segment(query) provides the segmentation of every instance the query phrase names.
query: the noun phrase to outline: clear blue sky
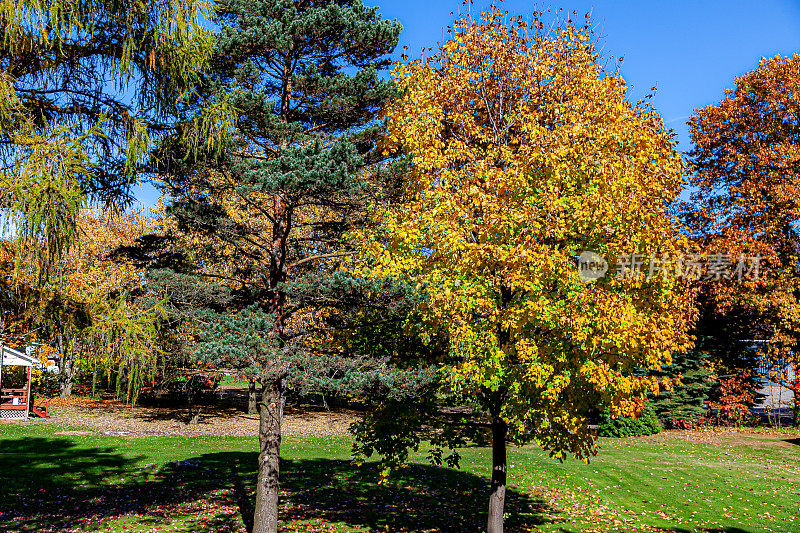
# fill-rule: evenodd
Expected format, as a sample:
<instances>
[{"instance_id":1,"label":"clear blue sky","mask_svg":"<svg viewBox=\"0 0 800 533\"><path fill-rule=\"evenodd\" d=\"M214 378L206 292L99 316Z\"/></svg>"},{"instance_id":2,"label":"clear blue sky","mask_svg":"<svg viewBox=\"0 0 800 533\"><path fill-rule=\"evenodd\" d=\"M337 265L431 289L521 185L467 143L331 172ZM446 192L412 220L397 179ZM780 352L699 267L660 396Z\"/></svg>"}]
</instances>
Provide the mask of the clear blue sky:
<instances>
[{"instance_id":1,"label":"clear blue sky","mask_svg":"<svg viewBox=\"0 0 800 533\"><path fill-rule=\"evenodd\" d=\"M622 74L633 89L631 95L634 100L649 92L650 87L659 87L653 102L664 119L678 134L682 149L688 149L688 134L685 122L695 109L719 101L725 88L732 87L735 78L756 67L761 56L800 54L800 0L736 0L720 1L698 0L613 0L542 2L509 0L500 5L512 14L529 15L537 4L541 8L562 8L570 12L576 9L580 16L591 11L593 21L602 28L603 55L624 56ZM464 9L461 0L385 0L373 2L385 17L398 19L404 26L400 46L407 45L415 58L423 47L433 46L442 40L442 30L454 19L449 13ZM489 1L473 3L473 13L489 6Z\"/></svg>"},{"instance_id":2,"label":"clear blue sky","mask_svg":"<svg viewBox=\"0 0 800 533\"><path fill-rule=\"evenodd\" d=\"M688 129L685 123L694 110L719 101L725 88L732 87L735 78L756 67L760 58L800 53L800 0L735 0L721 1L699 0L611 0L547 2L508 0L502 6L511 13L519 15L530 14L536 6L578 11L582 15L592 10L592 20L602 28L603 55L624 56L622 74L632 87L631 96L634 100L645 95L653 85L658 88L653 103L669 127L677 132L681 150L689 149ZM413 57L418 57L424 47L436 47L454 18L451 14L464 9L461 0L365 0L365 4L377 5L385 18L398 19L404 26L396 59L405 45ZM153 204L155 193L148 187L139 197L144 204ZM473 3L473 13L486 8L491 2L484 1Z\"/></svg>"}]
</instances>

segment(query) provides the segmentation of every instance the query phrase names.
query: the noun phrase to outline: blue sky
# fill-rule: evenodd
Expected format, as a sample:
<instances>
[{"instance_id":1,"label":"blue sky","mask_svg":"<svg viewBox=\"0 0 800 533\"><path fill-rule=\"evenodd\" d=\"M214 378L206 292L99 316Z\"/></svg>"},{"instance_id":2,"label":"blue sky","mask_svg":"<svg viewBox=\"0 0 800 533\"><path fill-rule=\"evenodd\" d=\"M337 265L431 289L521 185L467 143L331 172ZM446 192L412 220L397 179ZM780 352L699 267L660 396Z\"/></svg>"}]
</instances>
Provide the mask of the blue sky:
<instances>
[{"instance_id":1,"label":"blue sky","mask_svg":"<svg viewBox=\"0 0 800 533\"><path fill-rule=\"evenodd\" d=\"M633 88L631 95L634 100L645 95L653 85L659 88L653 102L668 126L676 130L683 150L688 148L688 129L685 122L695 109L720 101L725 88L732 87L735 78L757 67L759 58L800 53L800 0L731 0L725 1L689 0L613 0L542 2L507 0L502 8L516 15L530 14L536 6L577 10L580 16L591 10L594 23L600 25L604 55L624 56L622 74ZM397 18L404 26L400 46L408 46L415 58L424 47L433 46L442 40L442 31L454 19L449 13L464 9L460 0L393 0L375 2L385 18ZM474 2L473 13L489 6L491 2Z\"/></svg>"},{"instance_id":2,"label":"blue sky","mask_svg":"<svg viewBox=\"0 0 800 533\"><path fill-rule=\"evenodd\" d=\"M631 98L635 100L649 92L650 86L659 88L652 102L669 127L676 130L682 151L689 148L688 128L685 123L694 110L719 101L725 88L733 87L735 78L755 68L760 58L800 53L800 0L730 0L726 1L652 0L611 0L548 2L506 0L503 8L516 15L530 14L535 6L576 10L582 15L592 10L592 21L599 25L604 56L624 56L622 74L632 87ZM403 46L408 46L411 57L419 57L424 47L436 47L454 18L452 14L464 9L461 0L365 0L365 4L377 5L383 17L400 20L404 27L397 53L397 60ZM155 201L154 191L148 188L136 196L146 205ZM491 2L473 3L473 13L486 8Z\"/></svg>"}]
</instances>

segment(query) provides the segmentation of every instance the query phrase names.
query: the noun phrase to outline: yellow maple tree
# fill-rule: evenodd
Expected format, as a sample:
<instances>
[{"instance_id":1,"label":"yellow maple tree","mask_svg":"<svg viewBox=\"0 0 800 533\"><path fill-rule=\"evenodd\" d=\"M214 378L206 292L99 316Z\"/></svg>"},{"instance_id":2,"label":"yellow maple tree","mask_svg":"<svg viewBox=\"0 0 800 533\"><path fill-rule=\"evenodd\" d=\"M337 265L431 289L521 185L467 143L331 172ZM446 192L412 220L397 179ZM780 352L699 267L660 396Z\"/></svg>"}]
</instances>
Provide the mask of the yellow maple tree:
<instances>
[{"instance_id":1,"label":"yellow maple tree","mask_svg":"<svg viewBox=\"0 0 800 533\"><path fill-rule=\"evenodd\" d=\"M597 451L588 414L609 405L613 415L634 415L641 408L644 392L658 390L659 383L634 371L669 363L671 353L689 347L690 300L675 275L613 271L590 284L580 278L575 257L588 249L610 260L635 253L642 257L675 257L681 246L667 210L683 186L681 158L657 113L645 102L631 103L620 72L603 68L590 27L564 22L549 31L540 17L528 22L493 9L477 20L457 20L450 39L430 58L397 66L394 76L404 96L388 109L387 153L405 154L410 162L399 203L374 206L377 229L355 235L363 253L351 268L364 277L394 276L414 283L428 294L422 312L431 325L447 332L450 359L442 365L443 390L472 397L484 409L493 432L494 462L488 532L502 532L506 435L520 442L532 439L560 459L571 453L585 459Z\"/></svg>"}]
</instances>

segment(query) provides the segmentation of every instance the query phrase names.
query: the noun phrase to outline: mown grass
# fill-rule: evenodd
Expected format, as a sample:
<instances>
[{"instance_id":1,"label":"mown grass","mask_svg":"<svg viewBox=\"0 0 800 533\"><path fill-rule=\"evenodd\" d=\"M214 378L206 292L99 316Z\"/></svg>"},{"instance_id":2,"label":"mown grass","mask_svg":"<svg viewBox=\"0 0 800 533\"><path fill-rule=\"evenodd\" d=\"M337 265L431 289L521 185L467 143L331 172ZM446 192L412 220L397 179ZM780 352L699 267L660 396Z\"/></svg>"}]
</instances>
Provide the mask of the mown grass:
<instances>
[{"instance_id":1,"label":"mown grass","mask_svg":"<svg viewBox=\"0 0 800 533\"><path fill-rule=\"evenodd\" d=\"M571 533L594 531L708 531L734 533L800 532L800 438L789 433L781 436L733 434L704 438L689 438L684 434L641 439L606 440L600 455L587 465L577 461L558 463L533 446L509 449L510 494L508 504L507 530ZM255 438L213 437L155 437L133 438L66 434L55 424L1 424L0 429L0 531L89 531L98 532L141 531L245 531L254 489L257 442ZM282 449L282 526L285 531L404 531L481 532L490 467L490 449L474 447L462 451L461 471L425 465L422 452L409 467L396 473L387 484L379 484L376 465L351 466L349 438L287 438Z\"/></svg>"}]
</instances>

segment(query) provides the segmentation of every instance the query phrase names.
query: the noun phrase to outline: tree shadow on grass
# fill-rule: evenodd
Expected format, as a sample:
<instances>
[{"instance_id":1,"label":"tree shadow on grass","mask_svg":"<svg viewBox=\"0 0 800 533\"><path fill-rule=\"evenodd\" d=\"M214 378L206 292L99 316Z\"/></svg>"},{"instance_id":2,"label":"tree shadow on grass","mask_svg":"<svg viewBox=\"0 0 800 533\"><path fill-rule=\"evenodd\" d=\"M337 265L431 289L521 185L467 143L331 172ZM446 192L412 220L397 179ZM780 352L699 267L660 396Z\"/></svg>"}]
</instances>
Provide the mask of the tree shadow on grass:
<instances>
[{"instance_id":1,"label":"tree shadow on grass","mask_svg":"<svg viewBox=\"0 0 800 533\"><path fill-rule=\"evenodd\" d=\"M102 521L131 516L139 526L155 528L175 520L183 521L186 531L237 532L250 530L257 461L257 453L233 452L213 453L163 465L140 466L143 456L127 457L111 446L90 447L68 438L37 438L0 440L0 532L34 531L45 532L109 530ZM282 460L282 487L280 517L283 531L295 531L310 522L323 525L303 531L330 531L325 524L340 523L362 530L471 532L483 530L488 484L485 479L463 472L428 465L410 465L381 485L376 464L355 467L343 459ZM512 490L508 495L507 532L522 531L545 521L544 513L552 513L543 502Z\"/></svg>"},{"instance_id":2,"label":"tree shadow on grass","mask_svg":"<svg viewBox=\"0 0 800 533\"><path fill-rule=\"evenodd\" d=\"M708 528L695 528L691 530L682 528L671 527L667 528L654 528L646 530L655 533L753 533L752 530L747 530L736 527ZM558 530L561 533L580 533L579 531L562 528ZM640 529L636 529L635 531L640 531ZM620 531L615 529L614 531Z\"/></svg>"},{"instance_id":3,"label":"tree shadow on grass","mask_svg":"<svg viewBox=\"0 0 800 533\"><path fill-rule=\"evenodd\" d=\"M9 439L0 441L0 478L2 485L0 489L4 493L26 492L39 482L46 482L53 485L94 484L108 476L124 472L140 458L128 458L118 453L111 447L80 448L73 440L66 438L29 437L22 439Z\"/></svg>"},{"instance_id":4,"label":"tree shadow on grass","mask_svg":"<svg viewBox=\"0 0 800 533\"><path fill-rule=\"evenodd\" d=\"M434 530L444 533L484 531L488 501L488 481L484 478L460 471L429 465L413 464L395 473L384 483L379 483L379 468L374 463L356 467L346 460L308 459L306 460L281 460L282 490L286 492L281 504L280 516L283 523L321 520L373 531L417 532ZM252 513L251 503L255 485L256 454L231 452L201 455L201 462L214 468L229 469L233 479L238 479L237 501L245 504L240 506L242 516L249 517ZM544 514L556 514L543 501L514 490L507 490L506 511L509 515L504 529L509 532L526 531L549 520Z\"/></svg>"},{"instance_id":5,"label":"tree shadow on grass","mask_svg":"<svg viewBox=\"0 0 800 533\"><path fill-rule=\"evenodd\" d=\"M159 465L138 466L145 456L125 456L112 446L95 447L80 445L79 441L66 438L32 438L0 440L0 532L29 531L91 531L100 527L99 522L106 518L131 514L150 514L155 518L167 516L173 506L201 498L227 481L213 477L213 472L203 472L199 463L175 462Z\"/></svg>"},{"instance_id":6,"label":"tree shadow on grass","mask_svg":"<svg viewBox=\"0 0 800 533\"><path fill-rule=\"evenodd\" d=\"M79 438L34 438L0 440L0 532L34 531L46 532L110 530L102 522L120 516L133 519L138 525L153 529L178 520L183 530L222 533L243 532L250 528L257 461L256 452L228 452L212 453L159 465L140 466L143 456L123 456L115 446L92 447L81 443ZM281 530L331 532L330 523L339 523L363 531L470 533L484 530L488 480L468 473L416 463L392 475L387 483L378 484L379 470L373 463L356 468L344 459L282 460ZM523 532L561 519L543 501L513 490L508 492L506 532ZM747 528L725 527L700 530L709 533L750 533ZM662 532L690 533L679 527L669 527ZM561 533L577 533L562 523Z\"/></svg>"}]
</instances>

